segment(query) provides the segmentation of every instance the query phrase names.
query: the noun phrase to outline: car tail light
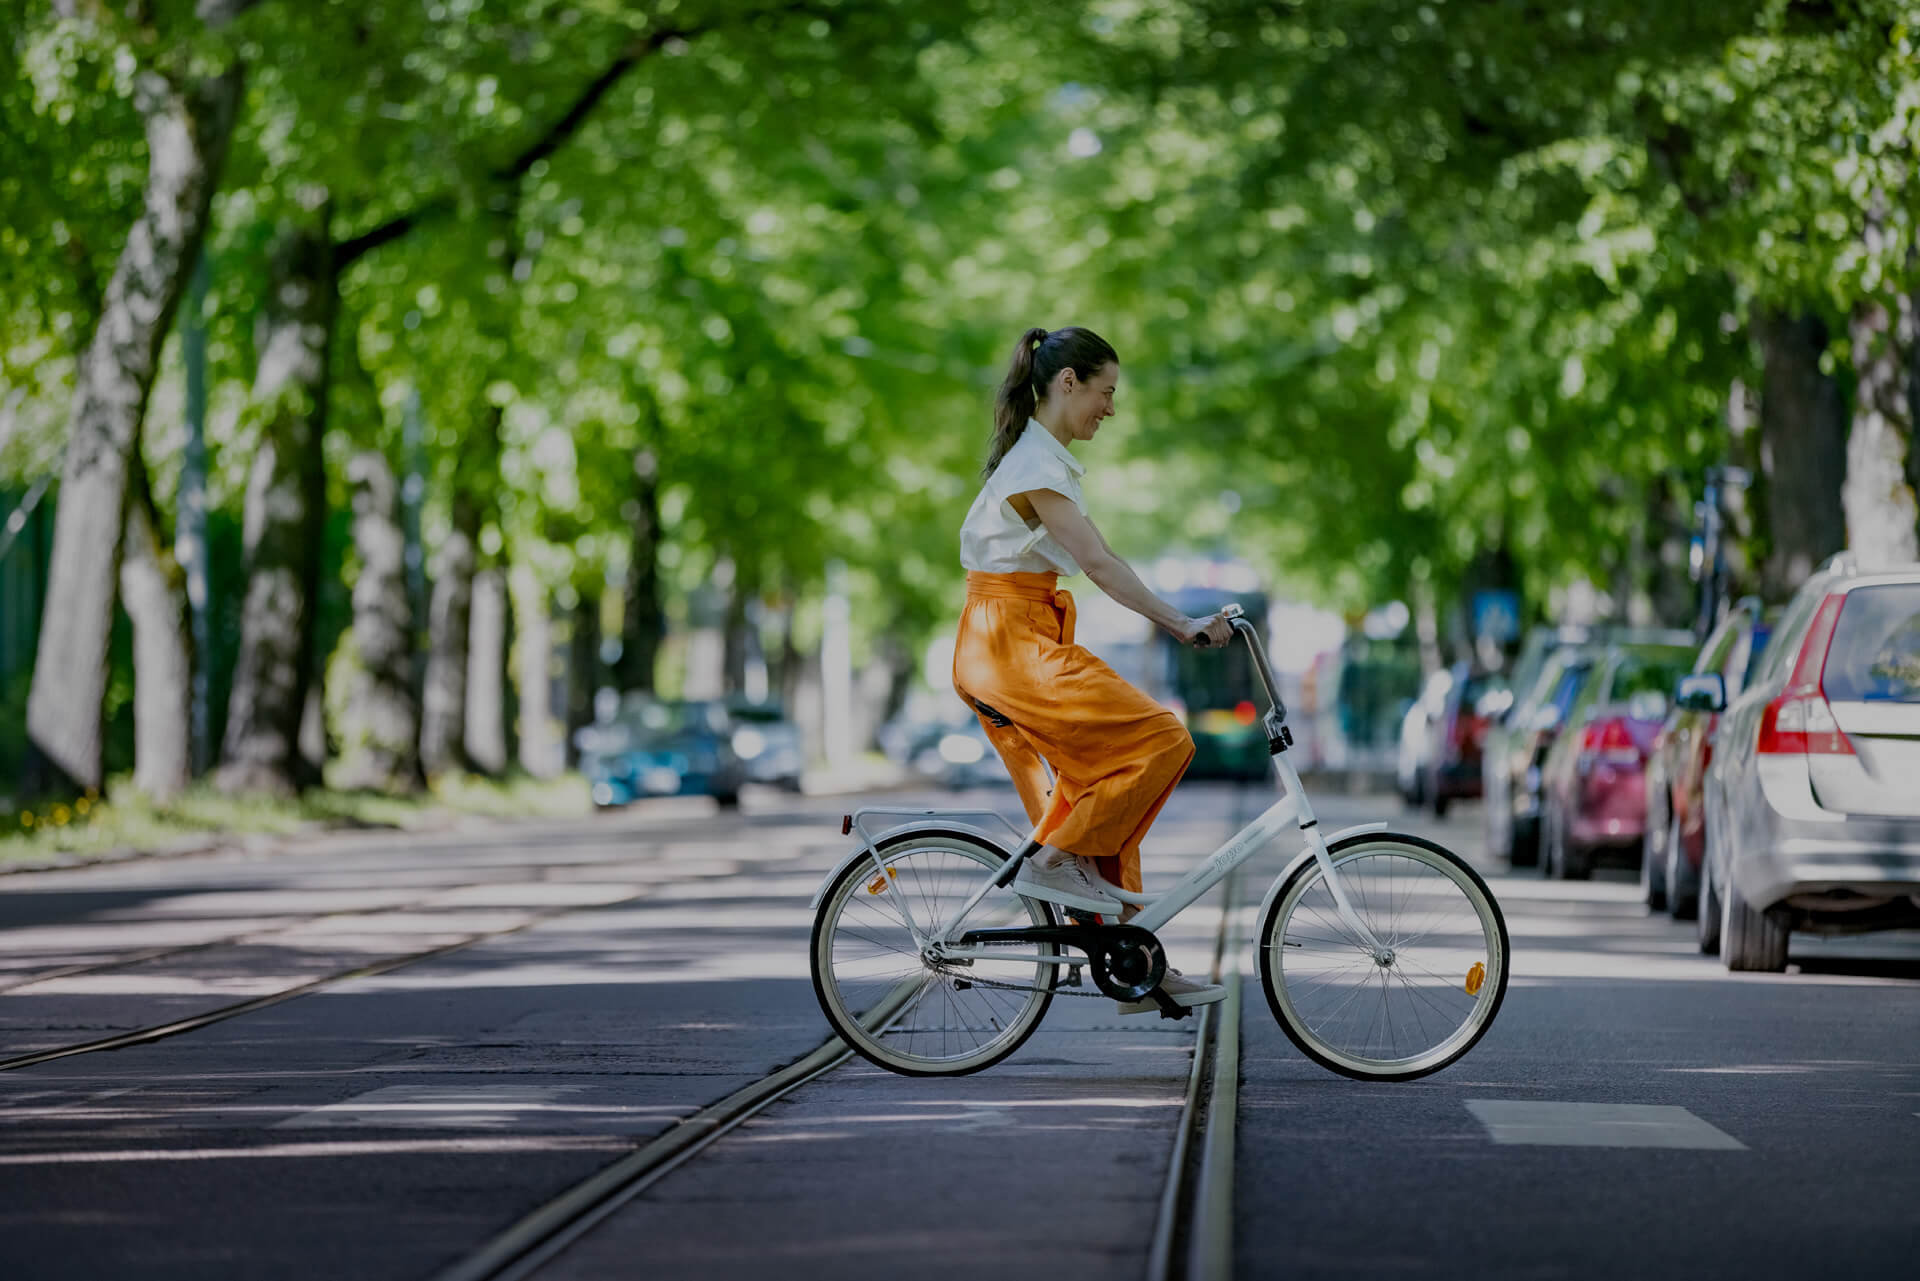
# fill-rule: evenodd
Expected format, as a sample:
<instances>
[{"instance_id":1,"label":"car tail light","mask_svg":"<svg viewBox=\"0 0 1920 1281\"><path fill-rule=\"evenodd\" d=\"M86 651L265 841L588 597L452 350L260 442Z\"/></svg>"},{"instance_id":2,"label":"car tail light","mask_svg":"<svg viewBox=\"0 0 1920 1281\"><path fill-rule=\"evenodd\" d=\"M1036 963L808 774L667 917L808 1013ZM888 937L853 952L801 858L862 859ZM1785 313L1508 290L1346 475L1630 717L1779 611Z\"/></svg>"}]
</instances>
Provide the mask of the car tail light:
<instances>
[{"instance_id":1,"label":"car tail light","mask_svg":"<svg viewBox=\"0 0 1920 1281\"><path fill-rule=\"evenodd\" d=\"M1761 754L1805 754L1856 755L1853 746L1839 726L1821 688L1828 651L1846 597L1831 593L1822 601L1805 636L1786 687L1762 709L1756 753Z\"/></svg>"},{"instance_id":2,"label":"car tail light","mask_svg":"<svg viewBox=\"0 0 1920 1281\"><path fill-rule=\"evenodd\" d=\"M1640 753L1623 719L1614 717L1591 723L1584 728L1580 746L1582 755L1615 764L1638 764L1641 759Z\"/></svg>"},{"instance_id":3,"label":"car tail light","mask_svg":"<svg viewBox=\"0 0 1920 1281\"><path fill-rule=\"evenodd\" d=\"M1258 718L1257 708L1250 700L1240 700L1233 709L1233 715L1239 724L1245 726L1252 725Z\"/></svg>"}]
</instances>

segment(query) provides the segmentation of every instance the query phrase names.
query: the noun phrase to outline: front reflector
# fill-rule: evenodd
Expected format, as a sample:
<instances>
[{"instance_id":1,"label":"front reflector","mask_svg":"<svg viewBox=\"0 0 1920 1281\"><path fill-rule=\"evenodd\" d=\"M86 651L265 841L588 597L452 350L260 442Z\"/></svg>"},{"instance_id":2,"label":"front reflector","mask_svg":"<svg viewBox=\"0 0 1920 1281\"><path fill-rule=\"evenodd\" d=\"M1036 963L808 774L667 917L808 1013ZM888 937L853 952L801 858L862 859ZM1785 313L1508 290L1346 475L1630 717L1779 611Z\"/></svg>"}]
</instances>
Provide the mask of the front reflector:
<instances>
[{"instance_id":1,"label":"front reflector","mask_svg":"<svg viewBox=\"0 0 1920 1281\"><path fill-rule=\"evenodd\" d=\"M1464 989L1468 995L1477 995L1483 985L1485 977L1485 965L1477 961L1470 968L1465 978Z\"/></svg>"}]
</instances>

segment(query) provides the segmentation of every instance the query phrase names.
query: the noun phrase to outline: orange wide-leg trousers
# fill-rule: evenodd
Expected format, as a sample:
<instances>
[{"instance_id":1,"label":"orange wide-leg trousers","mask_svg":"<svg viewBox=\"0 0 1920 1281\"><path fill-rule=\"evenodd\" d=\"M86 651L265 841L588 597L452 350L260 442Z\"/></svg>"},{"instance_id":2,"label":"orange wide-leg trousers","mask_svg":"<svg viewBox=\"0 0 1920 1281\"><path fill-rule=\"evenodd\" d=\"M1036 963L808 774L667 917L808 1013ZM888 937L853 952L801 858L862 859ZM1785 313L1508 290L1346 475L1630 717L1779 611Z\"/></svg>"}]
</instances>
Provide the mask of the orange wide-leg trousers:
<instances>
[{"instance_id":1,"label":"orange wide-leg trousers","mask_svg":"<svg viewBox=\"0 0 1920 1281\"><path fill-rule=\"evenodd\" d=\"M1139 843L1194 757L1193 740L1176 716L1074 642L1075 603L1051 573L968 573L966 602L958 629L953 672L954 689L974 711L1004 762L1042 843L1098 860L1101 873L1111 884L1142 892ZM1043 759L1057 777L1050 794Z\"/></svg>"}]
</instances>

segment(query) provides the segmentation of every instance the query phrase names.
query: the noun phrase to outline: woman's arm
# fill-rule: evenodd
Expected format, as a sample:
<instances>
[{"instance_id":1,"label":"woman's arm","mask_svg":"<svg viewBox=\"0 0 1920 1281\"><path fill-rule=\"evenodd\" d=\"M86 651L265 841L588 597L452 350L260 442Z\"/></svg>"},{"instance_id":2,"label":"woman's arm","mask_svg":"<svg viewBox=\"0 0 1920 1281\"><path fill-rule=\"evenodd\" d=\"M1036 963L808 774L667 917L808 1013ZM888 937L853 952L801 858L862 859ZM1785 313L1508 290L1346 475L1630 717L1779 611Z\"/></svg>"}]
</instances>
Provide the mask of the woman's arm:
<instances>
[{"instance_id":1,"label":"woman's arm","mask_svg":"<svg viewBox=\"0 0 1920 1281\"><path fill-rule=\"evenodd\" d=\"M1197 643L1203 635L1209 645L1222 645L1232 638L1231 625L1217 614L1207 619L1191 618L1150 591L1126 562L1117 556L1091 521L1070 499L1052 490L1031 490L1020 496L1029 500L1038 518L1093 582L1110 597L1143 616L1186 643Z\"/></svg>"}]
</instances>

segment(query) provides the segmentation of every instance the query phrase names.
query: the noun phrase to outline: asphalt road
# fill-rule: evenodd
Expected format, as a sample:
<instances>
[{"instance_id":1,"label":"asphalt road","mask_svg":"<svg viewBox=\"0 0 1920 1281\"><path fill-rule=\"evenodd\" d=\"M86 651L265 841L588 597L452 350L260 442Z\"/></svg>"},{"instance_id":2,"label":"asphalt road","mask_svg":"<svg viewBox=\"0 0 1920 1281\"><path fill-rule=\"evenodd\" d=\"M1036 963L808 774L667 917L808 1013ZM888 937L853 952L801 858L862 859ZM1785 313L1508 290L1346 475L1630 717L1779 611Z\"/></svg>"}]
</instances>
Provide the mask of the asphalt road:
<instances>
[{"instance_id":1,"label":"asphalt road","mask_svg":"<svg viewBox=\"0 0 1920 1281\"><path fill-rule=\"evenodd\" d=\"M737 817L679 800L563 825L502 825L428 838L356 833L279 854L202 856L0 878L0 1060L49 1051L316 985L296 996L151 1042L0 1070L0 1277L13 1278L432 1277L550 1198L722 1097L809 1053L827 1037L805 972L810 893L847 847L837 816L855 801L761 793ZM1234 1255L1239 1276L1683 1277L1909 1274L1920 1228L1920 948L1891 936L1824 948L1799 940L1786 976L1733 976L1694 950L1691 928L1644 915L1626 878L1562 885L1485 866L1472 805L1439 822L1379 797L1319 796L1325 827L1382 817L1460 849L1491 875L1513 936L1513 981L1498 1024L1465 1061L1418 1083L1367 1085L1328 1074L1293 1051L1248 978L1234 1154ZM959 1080L900 1079L856 1060L794 1091L631 1200L538 1270L539 1277L1141 1276L1186 1087L1193 1027L1062 998L1037 1036L1002 1066ZM1150 883L1168 883L1266 800L1257 790L1196 783L1178 791L1146 846ZM1222 918L1217 897L1192 907L1164 935L1175 964L1204 972ZM874 798L880 804L1016 804L1009 791ZM1239 937L1285 852L1249 863Z\"/></svg>"}]
</instances>

